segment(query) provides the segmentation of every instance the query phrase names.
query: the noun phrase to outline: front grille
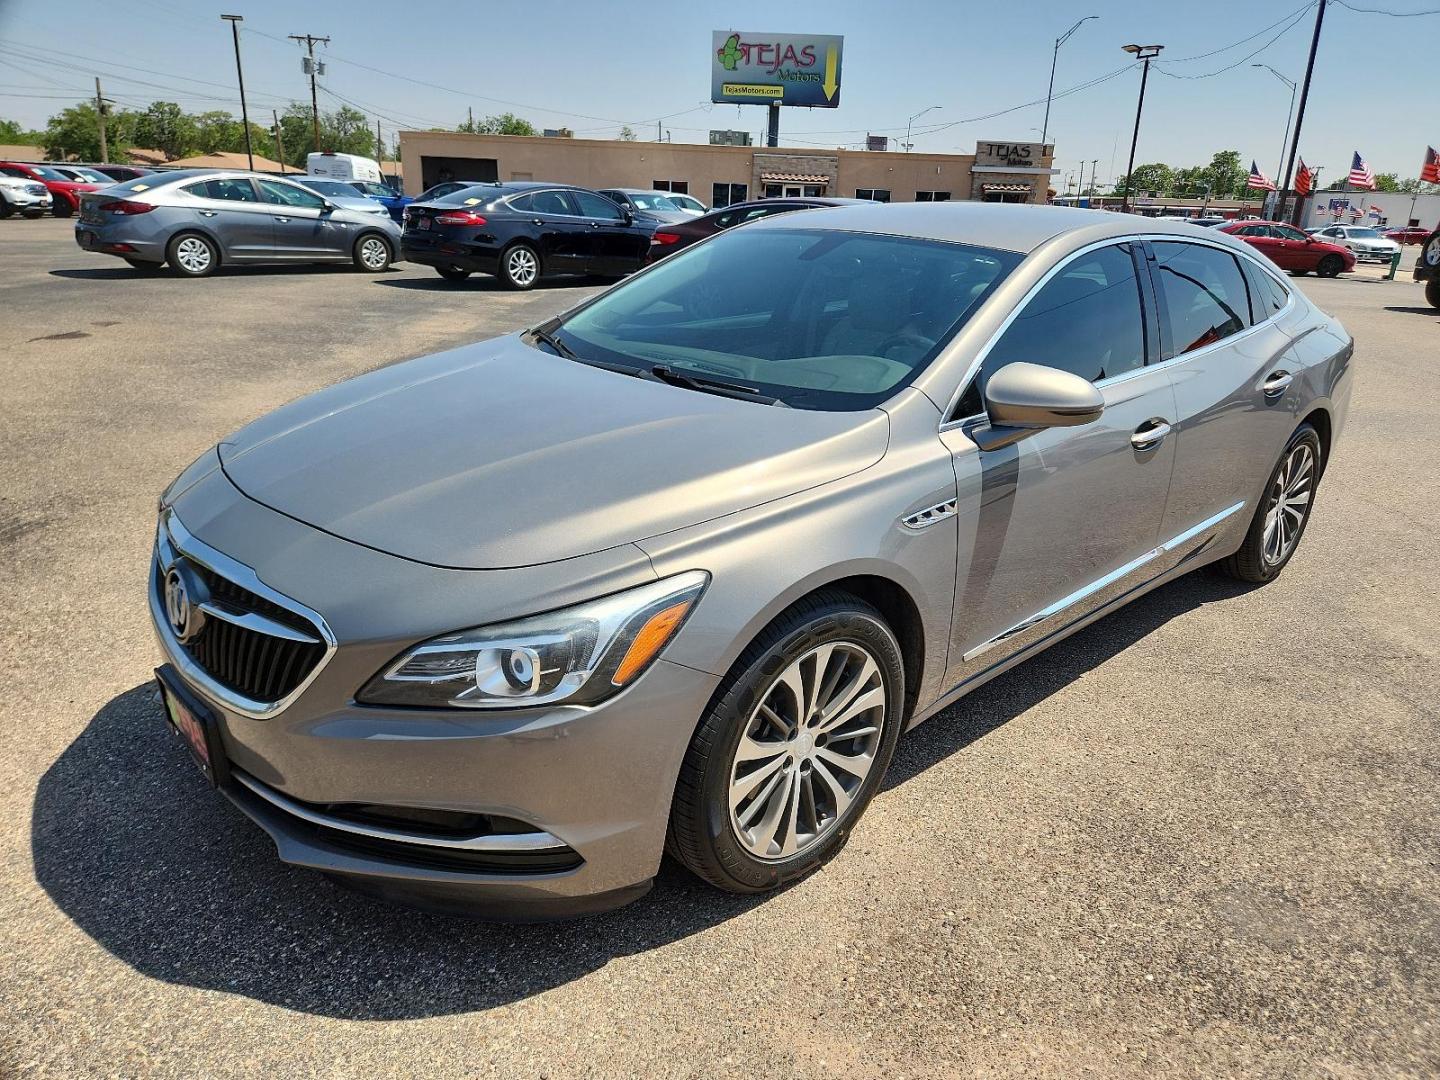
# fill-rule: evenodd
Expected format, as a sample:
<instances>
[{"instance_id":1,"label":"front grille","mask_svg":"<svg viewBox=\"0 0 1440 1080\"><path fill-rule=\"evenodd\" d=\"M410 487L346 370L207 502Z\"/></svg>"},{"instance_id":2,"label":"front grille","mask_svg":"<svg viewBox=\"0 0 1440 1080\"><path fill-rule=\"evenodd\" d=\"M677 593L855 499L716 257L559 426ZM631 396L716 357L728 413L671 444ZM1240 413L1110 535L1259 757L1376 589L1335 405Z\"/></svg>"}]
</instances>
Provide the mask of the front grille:
<instances>
[{"instance_id":1,"label":"front grille","mask_svg":"<svg viewBox=\"0 0 1440 1080\"><path fill-rule=\"evenodd\" d=\"M257 614L314 638L314 642L299 642L277 637L212 616L207 619L198 636L178 646L215 681L227 689L251 700L268 704L281 700L301 685L321 661L327 651L320 632L308 620L197 563L190 562L209 590L213 601L232 612ZM164 576L157 563L152 586L163 603Z\"/></svg>"}]
</instances>

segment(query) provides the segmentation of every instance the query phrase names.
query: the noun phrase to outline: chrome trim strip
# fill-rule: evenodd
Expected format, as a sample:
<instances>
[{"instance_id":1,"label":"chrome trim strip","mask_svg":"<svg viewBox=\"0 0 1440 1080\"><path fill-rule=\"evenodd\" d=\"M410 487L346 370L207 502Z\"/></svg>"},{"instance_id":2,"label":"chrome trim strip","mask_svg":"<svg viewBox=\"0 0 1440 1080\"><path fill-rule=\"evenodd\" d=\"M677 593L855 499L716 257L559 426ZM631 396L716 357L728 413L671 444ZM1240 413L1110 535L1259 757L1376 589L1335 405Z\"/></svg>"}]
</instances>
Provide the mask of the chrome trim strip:
<instances>
[{"instance_id":1,"label":"chrome trim strip","mask_svg":"<svg viewBox=\"0 0 1440 1080\"><path fill-rule=\"evenodd\" d=\"M982 366L985 359L1022 310L1058 272L1076 258L1103 247L1141 241L1190 243L1223 251L1240 259L1248 259L1280 284L1287 297L1286 306L1260 322L1252 324L1240 332L1201 348L1136 368L1096 382L1097 388L1102 388L1154 370L1201 356L1222 346L1234 344L1237 340L1287 314L1297 303L1294 288L1284 282L1249 252L1236 251L1227 244L1215 242L1204 236L1191 237L1174 234L1135 233L1111 237L1075 250L1054 265L1031 287L978 352L942 412L942 421L938 430L945 432L984 416L983 412L947 421L943 419L955 408Z\"/></svg>"},{"instance_id":2,"label":"chrome trim strip","mask_svg":"<svg viewBox=\"0 0 1440 1080\"><path fill-rule=\"evenodd\" d=\"M519 834L494 834L465 838L424 837L400 831L362 825L315 812L242 773L234 772L233 778L258 797L287 813L315 825L373 838L430 847L479 852L522 852L561 849L568 846L551 834L541 831Z\"/></svg>"},{"instance_id":3,"label":"chrome trim strip","mask_svg":"<svg viewBox=\"0 0 1440 1080\"><path fill-rule=\"evenodd\" d=\"M320 614L264 584L253 569L210 547L188 532L173 511L167 507L161 514L157 535L155 562L165 568L162 559L167 552L176 552L311 622L323 637L326 651L307 677L288 694L275 702L258 701L228 689L214 679L184 651L170 629L152 580L147 582L147 592L154 629L168 660L176 667L191 686L218 706L253 719L268 719L282 712L314 681L337 651L337 641L328 624Z\"/></svg>"},{"instance_id":4,"label":"chrome trim strip","mask_svg":"<svg viewBox=\"0 0 1440 1080\"><path fill-rule=\"evenodd\" d=\"M1160 544L1120 567L1085 585L992 638L963 653L962 660L968 662L1010 639L1062 613L1067 609L1140 569L1152 561L1197 537L1243 509L1245 502L1240 501Z\"/></svg>"},{"instance_id":5,"label":"chrome trim strip","mask_svg":"<svg viewBox=\"0 0 1440 1080\"><path fill-rule=\"evenodd\" d=\"M199 604L199 609L207 615L246 629L277 638L307 644L322 644L321 639L297 630L287 625L254 612L246 612L236 611L211 601Z\"/></svg>"},{"instance_id":6,"label":"chrome trim strip","mask_svg":"<svg viewBox=\"0 0 1440 1080\"><path fill-rule=\"evenodd\" d=\"M900 522L902 526L915 531L922 530L946 518L956 516L958 505L958 498L951 499L920 510L901 518Z\"/></svg>"}]
</instances>

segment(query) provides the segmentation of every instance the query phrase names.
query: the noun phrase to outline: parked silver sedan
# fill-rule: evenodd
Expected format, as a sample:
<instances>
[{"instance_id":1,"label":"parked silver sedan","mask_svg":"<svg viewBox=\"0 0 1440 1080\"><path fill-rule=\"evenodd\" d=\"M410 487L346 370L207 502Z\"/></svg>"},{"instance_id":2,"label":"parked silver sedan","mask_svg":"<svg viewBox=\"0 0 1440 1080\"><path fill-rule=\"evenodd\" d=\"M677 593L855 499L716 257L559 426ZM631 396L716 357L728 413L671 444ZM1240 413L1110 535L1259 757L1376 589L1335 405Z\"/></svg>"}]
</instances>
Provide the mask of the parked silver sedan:
<instances>
[{"instance_id":1,"label":"parked silver sedan","mask_svg":"<svg viewBox=\"0 0 1440 1080\"><path fill-rule=\"evenodd\" d=\"M1379 230L1373 227L1352 225L1331 225L1313 227L1306 230L1307 234L1345 247L1355 255L1357 261L1388 263L1400 250L1400 245L1395 241L1385 237Z\"/></svg>"},{"instance_id":2,"label":"parked silver sedan","mask_svg":"<svg viewBox=\"0 0 1440 1080\"><path fill-rule=\"evenodd\" d=\"M397 901L530 919L624 904L648 889L665 850L714 887L747 894L772 889L818 868L839 851L881 783L901 734L997 675L1148 591L1208 564L1256 585L1274 580L1295 555L1345 417L1352 385L1352 338L1249 246L1224 234L1117 213L951 201L834 207L781 215L721 232L532 329L375 371L279 409L207 450L163 492L148 591L167 711L207 777L275 840L280 857Z\"/></svg>"},{"instance_id":3,"label":"parked silver sedan","mask_svg":"<svg viewBox=\"0 0 1440 1080\"><path fill-rule=\"evenodd\" d=\"M137 269L154 269L165 263L182 276L202 277L228 264L334 262L351 263L364 272L383 272L399 254L401 231L381 206L373 211L363 200L347 207L286 179L247 172L189 170L145 176L83 195L75 232L76 243L86 250L116 255Z\"/></svg>"}]
</instances>

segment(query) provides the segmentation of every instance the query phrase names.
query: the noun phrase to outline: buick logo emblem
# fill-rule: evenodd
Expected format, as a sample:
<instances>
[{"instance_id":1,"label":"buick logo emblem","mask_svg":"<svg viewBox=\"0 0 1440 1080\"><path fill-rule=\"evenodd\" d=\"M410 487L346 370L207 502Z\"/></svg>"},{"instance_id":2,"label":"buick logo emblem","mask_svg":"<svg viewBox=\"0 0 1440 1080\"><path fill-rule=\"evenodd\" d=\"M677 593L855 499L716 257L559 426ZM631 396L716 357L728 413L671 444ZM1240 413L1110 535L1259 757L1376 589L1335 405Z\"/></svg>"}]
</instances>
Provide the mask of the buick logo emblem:
<instances>
[{"instance_id":1,"label":"buick logo emblem","mask_svg":"<svg viewBox=\"0 0 1440 1080\"><path fill-rule=\"evenodd\" d=\"M208 597L203 584L193 572L181 563L175 563L167 572L164 583L164 602L167 621L177 640L182 643L187 643L199 635L204 626L205 614L201 606Z\"/></svg>"}]
</instances>

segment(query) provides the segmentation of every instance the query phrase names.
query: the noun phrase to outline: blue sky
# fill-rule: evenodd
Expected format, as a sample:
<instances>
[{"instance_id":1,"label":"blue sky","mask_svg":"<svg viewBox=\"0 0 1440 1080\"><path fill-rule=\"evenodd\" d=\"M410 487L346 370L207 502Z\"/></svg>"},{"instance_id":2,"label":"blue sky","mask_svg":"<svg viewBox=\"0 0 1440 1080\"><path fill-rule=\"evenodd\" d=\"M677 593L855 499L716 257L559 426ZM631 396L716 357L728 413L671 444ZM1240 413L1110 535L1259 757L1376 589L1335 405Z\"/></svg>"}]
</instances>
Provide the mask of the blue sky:
<instances>
[{"instance_id":1,"label":"blue sky","mask_svg":"<svg viewBox=\"0 0 1440 1080\"><path fill-rule=\"evenodd\" d=\"M763 109L707 104L710 31L839 33L846 37L840 109L784 110L782 144L829 146L860 143L867 131L903 137L907 116L934 104L942 106L916 121L916 150L967 151L980 139L1036 140L1043 120L1043 103L979 122L959 122L1044 98L1054 40L1082 15L1096 14L1061 48L1056 92L1129 68L1107 80L1054 101L1049 128L1062 174L1096 158L1101 181L1124 169L1139 82L1139 69L1119 47L1128 42L1165 44L1164 67L1152 69L1137 163L1200 164L1215 150L1233 148L1271 173L1277 168L1290 91L1268 72L1249 66L1262 61L1300 82L1314 15L1300 0L1211 0L1205 3L1026 0L1004 4L951 0L901 0L795 5L734 1L721 5L625 0L604 3L532 0L522 4L327 2L147 0L0 0L0 115L35 125L103 78L107 95L128 106L173 99L190 109L238 108L231 38L220 12L245 15L242 43L252 119L268 119L271 107L309 98L292 32L331 36L322 109L350 100L388 129L454 125L466 116L513 110L541 127L570 126L579 135L611 139L625 122L653 139L657 117L675 141L705 141L708 128L763 129ZM1376 171L1417 175L1425 145L1440 143L1433 78L1421 74L1440 49L1440 15L1395 18L1330 4L1300 153L1329 179L1348 168L1351 152L1359 148ZM1409 12L1440 9L1440 0L1346 0L1355 6Z\"/></svg>"}]
</instances>

